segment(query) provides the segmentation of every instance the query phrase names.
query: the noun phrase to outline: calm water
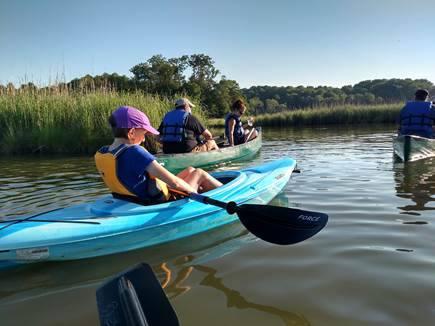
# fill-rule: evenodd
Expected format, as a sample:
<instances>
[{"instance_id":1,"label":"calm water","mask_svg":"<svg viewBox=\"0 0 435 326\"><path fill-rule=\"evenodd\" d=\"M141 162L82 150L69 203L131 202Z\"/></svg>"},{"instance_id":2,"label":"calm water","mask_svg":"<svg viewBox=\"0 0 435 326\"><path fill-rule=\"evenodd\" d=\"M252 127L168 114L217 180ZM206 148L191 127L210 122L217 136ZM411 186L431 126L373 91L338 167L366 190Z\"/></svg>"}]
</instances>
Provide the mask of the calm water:
<instances>
[{"instance_id":1,"label":"calm water","mask_svg":"<svg viewBox=\"0 0 435 326\"><path fill-rule=\"evenodd\" d=\"M284 192L274 200L274 204L320 211L330 214L330 221L326 228L314 237L296 245L278 246L258 240L237 223L194 237L160 246L108 257L59 263L34 264L13 270L0 272L0 307L1 325L98 325L94 290L106 278L142 261L150 263L161 281L183 325L435 325L435 239L434 235L435 183L435 161L431 159L405 164L393 162L391 138L394 126L341 130L326 128L295 130L265 130L265 140L261 154L248 164L254 164L284 156L296 158L302 173L293 175ZM0 158L0 217L7 218L88 201L106 192L95 171L92 158ZM238 168L236 164L226 168Z\"/></svg>"}]
</instances>

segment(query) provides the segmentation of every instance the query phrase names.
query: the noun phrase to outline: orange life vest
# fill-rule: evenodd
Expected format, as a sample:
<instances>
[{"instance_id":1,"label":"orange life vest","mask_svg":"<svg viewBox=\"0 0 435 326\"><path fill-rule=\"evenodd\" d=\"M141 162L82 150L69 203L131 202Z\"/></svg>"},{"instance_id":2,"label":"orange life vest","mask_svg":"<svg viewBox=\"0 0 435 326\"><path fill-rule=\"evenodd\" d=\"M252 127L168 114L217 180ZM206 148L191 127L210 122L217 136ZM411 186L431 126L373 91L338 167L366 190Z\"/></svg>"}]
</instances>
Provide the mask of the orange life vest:
<instances>
[{"instance_id":1,"label":"orange life vest","mask_svg":"<svg viewBox=\"0 0 435 326\"><path fill-rule=\"evenodd\" d=\"M117 160L130 146L123 144L111 151L109 150L108 146L101 147L94 156L97 169L106 185L111 191L114 196L127 197L135 197L139 200L139 197L128 189L119 179L116 173L117 169ZM146 194L144 194L146 204L159 203L169 201L170 195L167 185L161 180L150 175L146 171L147 177Z\"/></svg>"}]
</instances>

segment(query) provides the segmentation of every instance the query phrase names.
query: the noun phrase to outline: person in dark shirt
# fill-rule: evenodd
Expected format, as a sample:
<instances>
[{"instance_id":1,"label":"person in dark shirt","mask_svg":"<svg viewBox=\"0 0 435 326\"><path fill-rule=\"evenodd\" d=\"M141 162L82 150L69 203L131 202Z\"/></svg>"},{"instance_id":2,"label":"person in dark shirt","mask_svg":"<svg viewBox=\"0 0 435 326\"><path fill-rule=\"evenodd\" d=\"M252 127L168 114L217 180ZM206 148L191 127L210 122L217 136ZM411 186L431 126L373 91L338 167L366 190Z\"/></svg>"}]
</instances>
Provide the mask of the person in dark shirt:
<instances>
[{"instance_id":1,"label":"person in dark shirt","mask_svg":"<svg viewBox=\"0 0 435 326\"><path fill-rule=\"evenodd\" d=\"M201 123L195 116L191 114L191 108L195 106L186 98L179 98L175 104L175 108L164 116L163 120L158 129L160 133L160 141L163 146L163 153L174 153L201 152L219 149L210 131L204 127ZM199 140L201 135L204 139L203 141Z\"/></svg>"},{"instance_id":2,"label":"person in dark shirt","mask_svg":"<svg viewBox=\"0 0 435 326\"><path fill-rule=\"evenodd\" d=\"M399 135L414 135L427 138L433 138L434 134L433 127L435 119L435 115L434 104L428 100L429 98L429 92L423 88L416 91L414 101L408 101L406 105L401 110L399 118L399 129L398 131Z\"/></svg>"},{"instance_id":3,"label":"person in dark shirt","mask_svg":"<svg viewBox=\"0 0 435 326\"><path fill-rule=\"evenodd\" d=\"M225 122L225 134L228 140L230 146L238 145L244 143L257 137L258 133L256 129L252 127L251 131L244 128L241 121L241 117L244 113L246 111L246 107L243 101L239 99L234 102L232 106L232 111L226 115Z\"/></svg>"}]
</instances>

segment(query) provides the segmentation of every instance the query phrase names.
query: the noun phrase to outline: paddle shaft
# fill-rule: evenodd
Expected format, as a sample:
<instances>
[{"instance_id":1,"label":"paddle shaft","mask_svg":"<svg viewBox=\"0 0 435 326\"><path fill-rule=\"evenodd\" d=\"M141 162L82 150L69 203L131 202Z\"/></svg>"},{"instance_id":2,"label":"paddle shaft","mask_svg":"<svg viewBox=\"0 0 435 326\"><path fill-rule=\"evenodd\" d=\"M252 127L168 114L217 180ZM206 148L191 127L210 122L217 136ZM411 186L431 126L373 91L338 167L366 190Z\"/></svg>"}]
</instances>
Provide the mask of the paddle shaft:
<instances>
[{"instance_id":1,"label":"paddle shaft","mask_svg":"<svg viewBox=\"0 0 435 326\"><path fill-rule=\"evenodd\" d=\"M18 223L23 221L28 222L54 222L58 223L85 224L101 224L100 222L88 221L68 220L47 219L14 219L12 220L0 220L0 224L9 223Z\"/></svg>"},{"instance_id":2,"label":"paddle shaft","mask_svg":"<svg viewBox=\"0 0 435 326\"><path fill-rule=\"evenodd\" d=\"M192 194L184 194L196 201L198 201L207 204L213 205L225 209L229 214L233 214L237 212L239 208L236 203L232 201L227 203L219 201L203 195L195 193L190 193Z\"/></svg>"},{"instance_id":3,"label":"paddle shaft","mask_svg":"<svg viewBox=\"0 0 435 326\"><path fill-rule=\"evenodd\" d=\"M245 143L248 142L251 136L255 129L253 126L250 131L245 140Z\"/></svg>"},{"instance_id":4,"label":"paddle shaft","mask_svg":"<svg viewBox=\"0 0 435 326\"><path fill-rule=\"evenodd\" d=\"M236 203L232 201L227 203L213 199L209 197L196 193L188 193L178 190L170 188L169 187L169 192L180 195L184 197L188 197L194 200L205 204L209 204L215 206L225 209L229 214L233 214L237 212L239 208Z\"/></svg>"},{"instance_id":5,"label":"paddle shaft","mask_svg":"<svg viewBox=\"0 0 435 326\"><path fill-rule=\"evenodd\" d=\"M40 216L45 213L42 213L21 219L7 220L0 220L0 224L5 223L10 223L0 228L0 231L10 227L10 226L14 225L18 223L27 222L54 222L58 223L87 224L100 224L99 222L89 221L68 220L45 219L37 219L34 217Z\"/></svg>"}]
</instances>

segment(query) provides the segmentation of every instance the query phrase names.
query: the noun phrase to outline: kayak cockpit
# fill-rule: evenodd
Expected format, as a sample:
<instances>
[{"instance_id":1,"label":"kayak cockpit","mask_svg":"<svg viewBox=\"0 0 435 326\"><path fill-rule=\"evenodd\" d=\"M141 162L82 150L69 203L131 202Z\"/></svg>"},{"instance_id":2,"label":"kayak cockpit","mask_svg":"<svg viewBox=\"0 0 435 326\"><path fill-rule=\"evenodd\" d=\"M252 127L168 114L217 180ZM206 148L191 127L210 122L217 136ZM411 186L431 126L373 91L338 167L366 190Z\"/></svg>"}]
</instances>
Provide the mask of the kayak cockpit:
<instances>
[{"instance_id":1,"label":"kayak cockpit","mask_svg":"<svg viewBox=\"0 0 435 326\"><path fill-rule=\"evenodd\" d=\"M145 205L137 202L133 202L125 199L115 198L112 194L99 199L89 205L90 213L99 216L114 216L132 215L152 212L153 211L160 211L168 209L172 209L177 206L185 205L190 200L186 198L154 205ZM218 195L227 191L235 185L245 180L246 176L239 171L224 171L220 172L215 172L211 174L224 185L205 193L208 196Z\"/></svg>"}]
</instances>

